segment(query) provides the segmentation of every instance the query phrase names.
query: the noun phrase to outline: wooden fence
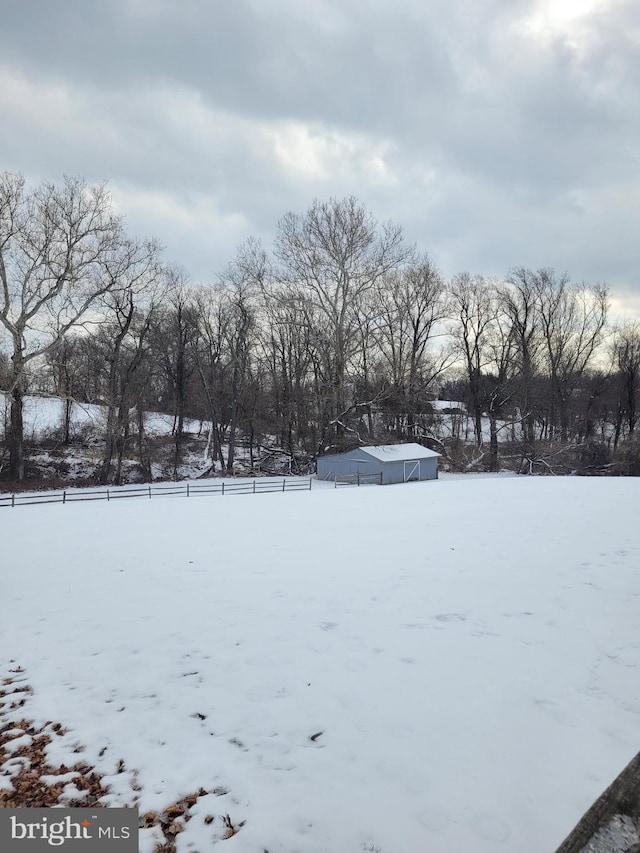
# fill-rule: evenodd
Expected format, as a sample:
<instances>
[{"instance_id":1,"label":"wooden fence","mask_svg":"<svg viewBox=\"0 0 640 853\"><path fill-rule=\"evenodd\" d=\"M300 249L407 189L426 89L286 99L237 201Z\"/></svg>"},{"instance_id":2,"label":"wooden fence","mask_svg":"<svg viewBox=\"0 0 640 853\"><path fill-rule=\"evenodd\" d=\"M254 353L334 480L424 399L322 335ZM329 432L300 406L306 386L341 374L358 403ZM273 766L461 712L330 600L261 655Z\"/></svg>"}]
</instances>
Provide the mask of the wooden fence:
<instances>
[{"instance_id":1,"label":"wooden fence","mask_svg":"<svg viewBox=\"0 0 640 853\"><path fill-rule=\"evenodd\" d=\"M371 484L382 485L382 471L378 474L365 474L358 472L351 474L333 474L334 487L346 485L358 485L356 486Z\"/></svg>"},{"instance_id":2,"label":"wooden fence","mask_svg":"<svg viewBox=\"0 0 640 853\"><path fill-rule=\"evenodd\" d=\"M0 507L54 503L63 504L95 500L118 500L126 498L149 498L163 496L178 496L185 497L211 495L260 494L270 492L280 492L312 490L312 477L308 478L284 478L280 480L256 480L240 482L221 482L209 481L201 483L171 483L82 490L48 491L0 495Z\"/></svg>"}]
</instances>

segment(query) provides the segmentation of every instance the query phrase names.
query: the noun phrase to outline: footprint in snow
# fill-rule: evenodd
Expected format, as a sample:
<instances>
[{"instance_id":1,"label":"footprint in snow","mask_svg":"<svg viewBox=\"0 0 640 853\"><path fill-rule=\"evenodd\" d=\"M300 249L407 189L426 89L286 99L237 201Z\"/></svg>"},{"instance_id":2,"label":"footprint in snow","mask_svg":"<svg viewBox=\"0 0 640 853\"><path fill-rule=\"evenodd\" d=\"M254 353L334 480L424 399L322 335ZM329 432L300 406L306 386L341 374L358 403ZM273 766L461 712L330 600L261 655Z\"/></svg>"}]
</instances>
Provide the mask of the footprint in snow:
<instances>
[{"instance_id":1,"label":"footprint in snow","mask_svg":"<svg viewBox=\"0 0 640 853\"><path fill-rule=\"evenodd\" d=\"M574 727L578 724L578 720L576 716L566 712L556 703L550 700L538 699L534 699L534 704L545 711L555 721L563 725L570 727Z\"/></svg>"},{"instance_id":2,"label":"footprint in snow","mask_svg":"<svg viewBox=\"0 0 640 853\"><path fill-rule=\"evenodd\" d=\"M426 829L431 832L438 832L447 828L451 823L451 816L446 810L438 809L426 809L417 815L418 822Z\"/></svg>"},{"instance_id":3,"label":"footprint in snow","mask_svg":"<svg viewBox=\"0 0 640 853\"><path fill-rule=\"evenodd\" d=\"M621 648L613 650L605 650L604 653L609 660L619 665L631 668L635 667L640 657L638 650L633 647L629 648Z\"/></svg>"},{"instance_id":4,"label":"footprint in snow","mask_svg":"<svg viewBox=\"0 0 640 853\"><path fill-rule=\"evenodd\" d=\"M500 842L506 841L510 836L510 830L508 824L496 814L486 813L481 813L471 817L469 822L476 835L485 840Z\"/></svg>"}]
</instances>

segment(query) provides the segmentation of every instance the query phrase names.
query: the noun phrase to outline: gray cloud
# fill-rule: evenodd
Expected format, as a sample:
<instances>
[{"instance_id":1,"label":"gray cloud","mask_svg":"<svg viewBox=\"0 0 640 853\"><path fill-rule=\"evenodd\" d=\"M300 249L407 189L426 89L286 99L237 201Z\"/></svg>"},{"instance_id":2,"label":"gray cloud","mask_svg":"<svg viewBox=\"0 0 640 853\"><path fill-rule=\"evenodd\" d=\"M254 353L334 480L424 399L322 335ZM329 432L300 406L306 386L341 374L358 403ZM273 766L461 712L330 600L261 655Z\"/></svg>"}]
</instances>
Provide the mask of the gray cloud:
<instances>
[{"instance_id":1,"label":"gray cloud","mask_svg":"<svg viewBox=\"0 0 640 853\"><path fill-rule=\"evenodd\" d=\"M638 184L640 53L635 0L614 0L608 4L519 0L403 0L394 4L377 0L228 0L224 2L149 0L5 2L0 40L0 166L21 171L34 180L79 173L91 180L109 179L115 199L134 230L161 238L170 256L198 277L208 277L234 255L236 244L253 233L269 242L278 218L289 209L303 210L314 198L356 193L382 219L393 218L451 274L461 269L499 275L515 264L554 265L580 279L607 280L623 295L638 288L634 234L640 203Z\"/></svg>"}]
</instances>

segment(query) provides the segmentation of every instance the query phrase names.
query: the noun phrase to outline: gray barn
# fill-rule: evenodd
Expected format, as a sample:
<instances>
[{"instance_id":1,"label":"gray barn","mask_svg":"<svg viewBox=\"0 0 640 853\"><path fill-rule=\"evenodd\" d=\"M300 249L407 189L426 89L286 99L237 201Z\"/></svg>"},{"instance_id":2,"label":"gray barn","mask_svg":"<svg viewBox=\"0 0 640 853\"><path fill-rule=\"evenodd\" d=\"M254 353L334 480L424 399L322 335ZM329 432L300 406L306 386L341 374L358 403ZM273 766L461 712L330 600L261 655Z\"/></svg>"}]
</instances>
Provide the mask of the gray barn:
<instances>
[{"instance_id":1,"label":"gray barn","mask_svg":"<svg viewBox=\"0 0 640 853\"><path fill-rule=\"evenodd\" d=\"M416 443L391 445L364 446L345 452L317 457L317 479L327 480L348 481L358 474L372 480L377 476L382 484L389 484L438 479L438 460L439 454Z\"/></svg>"}]
</instances>

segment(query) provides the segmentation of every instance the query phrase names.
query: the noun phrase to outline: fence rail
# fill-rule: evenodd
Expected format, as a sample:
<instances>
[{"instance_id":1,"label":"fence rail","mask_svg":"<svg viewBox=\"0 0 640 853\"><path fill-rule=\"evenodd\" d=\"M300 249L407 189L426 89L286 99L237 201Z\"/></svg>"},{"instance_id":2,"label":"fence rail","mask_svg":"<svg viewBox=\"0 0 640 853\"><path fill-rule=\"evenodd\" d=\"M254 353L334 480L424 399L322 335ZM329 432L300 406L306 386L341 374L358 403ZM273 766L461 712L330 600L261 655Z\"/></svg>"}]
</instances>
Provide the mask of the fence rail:
<instances>
[{"instance_id":1,"label":"fence rail","mask_svg":"<svg viewBox=\"0 0 640 853\"><path fill-rule=\"evenodd\" d=\"M375 474L366 474L358 472L351 474L337 474L333 472L327 479L333 479L335 489L340 486L357 485L357 486L371 484L382 485L382 472Z\"/></svg>"},{"instance_id":2,"label":"fence rail","mask_svg":"<svg viewBox=\"0 0 640 853\"><path fill-rule=\"evenodd\" d=\"M286 478L275 480L256 480L240 482L227 482L215 483L211 481L204 483L162 484L128 487L85 490L70 490L24 493L18 493L7 495L0 495L0 507L54 503L63 504L95 500L118 500L126 498L149 498L163 496L180 496L185 497L211 495L258 494L273 492L308 491L312 489L312 477L306 478Z\"/></svg>"}]
</instances>

